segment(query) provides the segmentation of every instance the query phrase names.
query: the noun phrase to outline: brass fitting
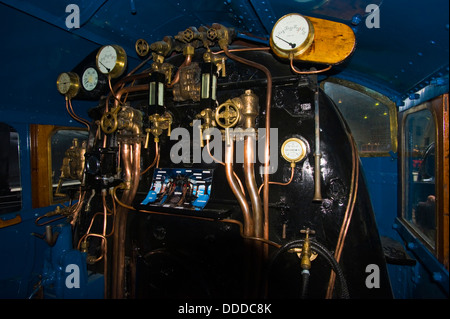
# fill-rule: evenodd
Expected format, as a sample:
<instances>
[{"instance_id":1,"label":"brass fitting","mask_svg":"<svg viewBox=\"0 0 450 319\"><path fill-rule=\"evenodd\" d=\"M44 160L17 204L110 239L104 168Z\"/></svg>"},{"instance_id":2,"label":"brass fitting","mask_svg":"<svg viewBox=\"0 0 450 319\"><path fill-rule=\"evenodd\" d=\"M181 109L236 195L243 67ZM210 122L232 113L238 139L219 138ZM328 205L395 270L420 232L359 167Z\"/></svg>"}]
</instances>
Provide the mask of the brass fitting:
<instances>
[{"instance_id":1,"label":"brass fitting","mask_svg":"<svg viewBox=\"0 0 450 319\"><path fill-rule=\"evenodd\" d=\"M230 28L226 28L226 27L220 24L216 23L214 23L211 28L207 31L207 36L209 40L213 41L217 40L220 48L223 49L229 45L232 41L235 35L235 33L234 29Z\"/></svg>"},{"instance_id":2,"label":"brass fitting","mask_svg":"<svg viewBox=\"0 0 450 319\"><path fill-rule=\"evenodd\" d=\"M221 71L221 76L225 78L226 74L225 62L228 58L219 54L212 54L210 50L209 49L203 54L203 58L204 62L209 63L215 63L219 72Z\"/></svg>"},{"instance_id":3,"label":"brass fitting","mask_svg":"<svg viewBox=\"0 0 450 319\"><path fill-rule=\"evenodd\" d=\"M301 230L300 233L305 233L306 237L302 248L301 259L301 268L304 270L309 270L311 267L311 256L312 254L310 244L309 234L314 234L315 232L314 230L310 230L308 227L306 230Z\"/></svg>"},{"instance_id":4,"label":"brass fitting","mask_svg":"<svg viewBox=\"0 0 450 319\"><path fill-rule=\"evenodd\" d=\"M171 132L171 125L173 121L173 118L171 114L167 112L166 112L162 115L160 115L156 113L150 116L149 117L149 121L153 123L151 128L146 130L147 134L147 137L151 132L154 136L154 140L155 142L159 142L159 136L162 134L163 130L168 130L167 135L168 136L170 136Z\"/></svg>"},{"instance_id":5,"label":"brass fitting","mask_svg":"<svg viewBox=\"0 0 450 319\"><path fill-rule=\"evenodd\" d=\"M214 119L214 112L211 108L207 108L203 110L198 114L196 116L197 119L202 119L204 123L199 126L200 134L200 146L202 147L204 146L203 141L203 131L207 131L209 128L217 126L216 125L216 123ZM209 140L210 139L210 135L206 134L204 139Z\"/></svg>"}]
</instances>

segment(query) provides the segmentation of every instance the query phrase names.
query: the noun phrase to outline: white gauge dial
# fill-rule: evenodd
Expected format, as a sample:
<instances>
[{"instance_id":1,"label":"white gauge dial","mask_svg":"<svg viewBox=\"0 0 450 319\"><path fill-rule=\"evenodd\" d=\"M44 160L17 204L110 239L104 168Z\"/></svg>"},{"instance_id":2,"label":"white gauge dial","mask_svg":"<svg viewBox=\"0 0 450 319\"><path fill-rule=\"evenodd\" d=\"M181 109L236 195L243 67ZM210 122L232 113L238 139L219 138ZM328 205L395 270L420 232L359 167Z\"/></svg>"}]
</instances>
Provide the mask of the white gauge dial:
<instances>
[{"instance_id":1,"label":"white gauge dial","mask_svg":"<svg viewBox=\"0 0 450 319\"><path fill-rule=\"evenodd\" d=\"M97 65L99 69L102 73L106 74L111 72L115 66L117 61L117 55L116 51L113 46L108 45L108 46L103 47L98 54Z\"/></svg>"},{"instance_id":2,"label":"white gauge dial","mask_svg":"<svg viewBox=\"0 0 450 319\"><path fill-rule=\"evenodd\" d=\"M97 86L98 82L98 74L94 67L88 67L84 72L82 76L82 84L84 88L88 91L92 91Z\"/></svg>"},{"instance_id":3,"label":"white gauge dial","mask_svg":"<svg viewBox=\"0 0 450 319\"><path fill-rule=\"evenodd\" d=\"M290 138L284 142L281 149L282 155L287 161L292 162L297 162L303 159L306 155L307 151L307 147L305 143L305 142L300 139L296 138Z\"/></svg>"},{"instance_id":4,"label":"white gauge dial","mask_svg":"<svg viewBox=\"0 0 450 319\"><path fill-rule=\"evenodd\" d=\"M298 55L306 51L312 43L314 36L314 29L312 23L305 17L299 14L293 13L284 16L277 21L273 28L270 39L270 43L275 52L282 55L287 56L291 54Z\"/></svg>"},{"instance_id":5,"label":"white gauge dial","mask_svg":"<svg viewBox=\"0 0 450 319\"><path fill-rule=\"evenodd\" d=\"M100 72L104 74L109 74L113 78L117 77L123 74L126 67L127 61L127 57L124 49L119 46L115 45L106 45L101 48L98 53L96 59L97 67Z\"/></svg>"}]
</instances>

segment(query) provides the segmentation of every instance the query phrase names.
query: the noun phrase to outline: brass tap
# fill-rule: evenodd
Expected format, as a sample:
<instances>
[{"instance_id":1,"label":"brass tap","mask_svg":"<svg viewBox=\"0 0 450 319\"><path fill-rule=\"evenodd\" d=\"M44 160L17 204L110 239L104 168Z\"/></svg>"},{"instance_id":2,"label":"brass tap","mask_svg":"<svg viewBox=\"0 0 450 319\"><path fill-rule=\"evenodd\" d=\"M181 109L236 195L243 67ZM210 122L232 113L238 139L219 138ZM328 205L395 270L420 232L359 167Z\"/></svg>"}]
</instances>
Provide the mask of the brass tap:
<instances>
[{"instance_id":1,"label":"brass tap","mask_svg":"<svg viewBox=\"0 0 450 319\"><path fill-rule=\"evenodd\" d=\"M203 139L203 131L209 132L208 131L208 129L216 126L216 123L214 119L214 113L212 109L208 108L206 108L196 115L197 120L198 119L203 119L203 124L199 125L200 135L200 146L202 147L204 146ZM205 136L205 139L208 140L210 139L210 135L208 132Z\"/></svg>"},{"instance_id":2,"label":"brass tap","mask_svg":"<svg viewBox=\"0 0 450 319\"><path fill-rule=\"evenodd\" d=\"M315 234L315 231L308 228L305 230L300 230L300 233L305 233L306 235L305 241L304 241L302 249L301 258L301 268L304 270L309 270L311 267L311 256L312 254L310 244L309 234Z\"/></svg>"},{"instance_id":3,"label":"brass tap","mask_svg":"<svg viewBox=\"0 0 450 319\"><path fill-rule=\"evenodd\" d=\"M149 121L152 122L152 126L150 129L146 129L147 135L147 139L145 140L148 140L149 133L152 133L154 136L154 140L155 142L159 142L159 136L162 134L163 130L167 130L167 136L171 137L170 136L171 132L171 127L173 120L172 116L170 113L166 112L162 115L158 114L157 113L150 116L149 117Z\"/></svg>"}]
</instances>

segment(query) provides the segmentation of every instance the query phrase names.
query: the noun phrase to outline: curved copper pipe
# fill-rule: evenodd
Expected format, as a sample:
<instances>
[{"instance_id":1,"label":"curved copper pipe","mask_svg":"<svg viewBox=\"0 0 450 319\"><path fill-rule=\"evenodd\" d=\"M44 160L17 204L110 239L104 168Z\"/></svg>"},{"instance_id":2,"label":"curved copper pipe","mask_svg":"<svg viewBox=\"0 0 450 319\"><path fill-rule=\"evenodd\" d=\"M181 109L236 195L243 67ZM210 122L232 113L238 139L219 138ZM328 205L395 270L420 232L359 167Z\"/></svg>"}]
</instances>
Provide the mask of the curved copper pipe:
<instances>
[{"instance_id":1,"label":"curved copper pipe","mask_svg":"<svg viewBox=\"0 0 450 319\"><path fill-rule=\"evenodd\" d=\"M261 199L258 193L257 186L255 178L254 169L254 164L253 162L255 157L254 140L254 136L246 136L244 143L244 168L245 182L250 198L252 206L252 213L254 225L254 235L259 238L263 236L263 211L262 206Z\"/></svg>"},{"instance_id":2,"label":"curved copper pipe","mask_svg":"<svg viewBox=\"0 0 450 319\"><path fill-rule=\"evenodd\" d=\"M264 155L265 155L264 176L264 190L263 197L264 219L264 223L263 227L264 231L264 239L269 240L269 183L270 139L270 116L272 93L272 77L270 72L265 66L255 62L242 58L231 53L226 46L222 49L226 55L231 59L250 66L260 70L264 73L267 78L266 105L266 117L265 121L266 129L266 139ZM250 49L245 51L251 51ZM266 255L268 252L266 249Z\"/></svg>"},{"instance_id":3,"label":"curved copper pipe","mask_svg":"<svg viewBox=\"0 0 450 319\"><path fill-rule=\"evenodd\" d=\"M244 219L244 236L253 236L254 230L254 226L253 221L248 203L245 197L240 189L239 185L233 174L233 164L234 146L233 142L225 146L225 168L226 176L228 183L240 206L241 207Z\"/></svg>"},{"instance_id":4,"label":"curved copper pipe","mask_svg":"<svg viewBox=\"0 0 450 319\"><path fill-rule=\"evenodd\" d=\"M183 62L178 69L176 74L173 80L170 85L167 85L168 88L173 88L175 84L179 82L180 78L180 71L182 68L190 65L192 61L192 55L190 54L188 54Z\"/></svg>"},{"instance_id":5,"label":"curved copper pipe","mask_svg":"<svg viewBox=\"0 0 450 319\"><path fill-rule=\"evenodd\" d=\"M337 246L336 244L335 257L336 261L339 262L343 248L349 225L352 217L357 196L358 189L359 175L359 161L356 147L355 143L353 139L349 133L347 133L351 144L352 156L352 169L351 182L347 207L344 216L340 231ZM326 299L331 299L333 293L336 275L334 271L332 271L330 277L326 295Z\"/></svg>"},{"instance_id":6,"label":"curved copper pipe","mask_svg":"<svg viewBox=\"0 0 450 319\"><path fill-rule=\"evenodd\" d=\"M135 92L144 91L148 91L149 87L149 84L141 84L143 85L139 85L130 87L123 88L118 91L115 96L114 107L115 109L118 105L119 107L119 102L123 94Z\"/></svg>"}]
</instances>

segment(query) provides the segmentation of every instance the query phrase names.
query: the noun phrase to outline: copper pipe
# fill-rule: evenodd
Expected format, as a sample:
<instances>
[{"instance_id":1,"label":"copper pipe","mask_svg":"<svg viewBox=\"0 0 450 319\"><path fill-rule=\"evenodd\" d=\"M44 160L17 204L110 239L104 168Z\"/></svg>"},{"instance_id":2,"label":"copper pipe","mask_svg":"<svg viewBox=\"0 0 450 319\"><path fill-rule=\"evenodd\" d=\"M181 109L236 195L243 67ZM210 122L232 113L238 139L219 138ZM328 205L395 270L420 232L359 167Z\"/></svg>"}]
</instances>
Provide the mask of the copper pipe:
<instances>
[{"instance_id":1,"label":"copper pipe","mask_svg":"<svg viewBox=\"0 0 450 319\"><path fill-rule=\"evenodd\" d=\"M218 159L215 158L211 153L209 146L209 139L207 139L206 146L209 156L217 163L221 164L221 165L225 166L225 163L224 163ZM237 174L233 170L233 174L237 181L244 196L246 195L245 190L241 181Z\"/></svg>"},{"instance_id":2,"label":"copper pipe","mask_svg":"<svg viewBox=\"0 0 450 319\"><path fill-rule=\"evenodd\" d=\"M339 262L343 248L348 229L353 213L357 195L358 190L359 170L359 161L356 146L354 141L350 134L347 131L347 135L349 139L351 144L352 156L352 170L350 190L349 193L350 193L348 202L341 227L338 240L335 251L335 258L337 262ZM334 271L332 271L330 277L326 295L326 299L331 299L333 293L336 275Z\"/></svg>"},{"instance_id":3,"label":"copper pipe","mask_svg":"<svg viewBox=\"0 0 450 319\"><path fill-rule=\"evenodd\" d=\"M120 263L124 261L124 255L121 256L124 247L125 241L124 230L125 232L123 221L128 209L120 206L117 210L114 223L116 231L114 232L113 241L113 256L112 273L113 271L111 298L119 298L120 292L119 292L121 276L120 275L121 267ZM128 199L130 194L131 172L130 149L130 145L126 143L121 146L121 156L124 168L124 173L125 189L122 195L122 201L128 204Z\"/></svg>"},{"instance_id":4,"label":"copper pipe","mask_svg":"<svg viewBox=\"0 0 450 319\"><path fill-rule=\"evenodd\" d=\"M270 154L270 116L272 93L272 77L270 71L264 66L258 63L242 58L231 53L225 45L223 50L226 55L231 59L250 66L260 70L264 73L267 78L266 103L266 117L265 121L266 129L266 138L265 149L264 182L263 206L264 210L264 224L263 228L264 232L264 239L269 240L269 176ZM268 249L264 252L268 255Z\"/></svg>"},{"instance_id":5,"label":"copper pipe","mask_svg":"<svg viewBox=\"0 0 450 319\"><path fill-rule=\"evenodd\" d=\"M325 68L320 70L302 71L297 70L293 64L293 56L291 55L289 59L290 59L290 66L292 70L293 71L298 74L306 75L311 74L316 74L328 71L329 70L332 68L332 65L329 65L329 66Z\"/></svg>"},{"instance_id":6,"label":"copper pipe","mask_svg":"<svg viewBox=\"0 0 450 319\"><path fill-rule=\"evenodd\" d=\"M187 54L185 59L178 69L176 74L171 84L167 85L167 88L173 88L175 84L179 82L180 78L180 70L185 67L190 65L192 61L192 56L191 54Z\"/></svg>"},{"instance_id":7,"label":"copper pipe","mask_svg":"<svg viewBox=\"0 0 450 319\"><path fill-rule=\"evenodd\" d=\"M159 150L159 143L155 141L155 156L153 161L145 170L140 173L140 175L143 175L151 169L157 162L159 155L160 157Z\"/></svg>"},{"instance_id":8,"label":"copper pipe","mask_svg":"<svg viewBox=\"0 0 450 319\"><path fill-rule=\"evenodd\" d=\"M244 165L245 183L251 200L254 226L254 235L259 238L263 236L263 211L262 206L261 199L258 193L257 188L254 171L255 147L255 140L253 136L246 136L244 143Z\"/></svg>"},{"instance_id":9,"label":"copper pipe","mask_svg":"<svg viewBox=\"0 0 450 319\"><path fill-rule=\"evenodd\" d=\"M149 87L149 84L143 84L141 85L133 86L120 89L115 95L114 107L115 109L118 105L119 107L120 100L123 94L129 93L143 91L141 92L148 91Z\"/></svg>"},{"instance_id":10,"label":"copper pipe","mask_svg":"<svg viewBox=\"0 0 450 319\"><path fill-rule=\"evenodd\" d=\"M270 181L269 184L274 185L278 185L285 186L290 184L293 180L293 178L295 170L295 166L291 166L291 175L289 181L284 183L282 182L276 182ZM259 186L258 194L260 193L264 185L265 184L261 184L260 188Z\"/></svg>"},{"instance_id":11,"label":"copper pipe","mask_svg":"<svg viewBox=\"0 0 450 319\"><path fill-rule=\"evenodd\" d=\"M225 146L225 167L226 177L229 185L233 193L237 199L242 211L244 219L244 236L253 236L254 225L249 206L245 197L241 191L238 183L233 174L233 164L234 148L234 144L232 141L230 144Z\"/></svg>"}]
</instances>

